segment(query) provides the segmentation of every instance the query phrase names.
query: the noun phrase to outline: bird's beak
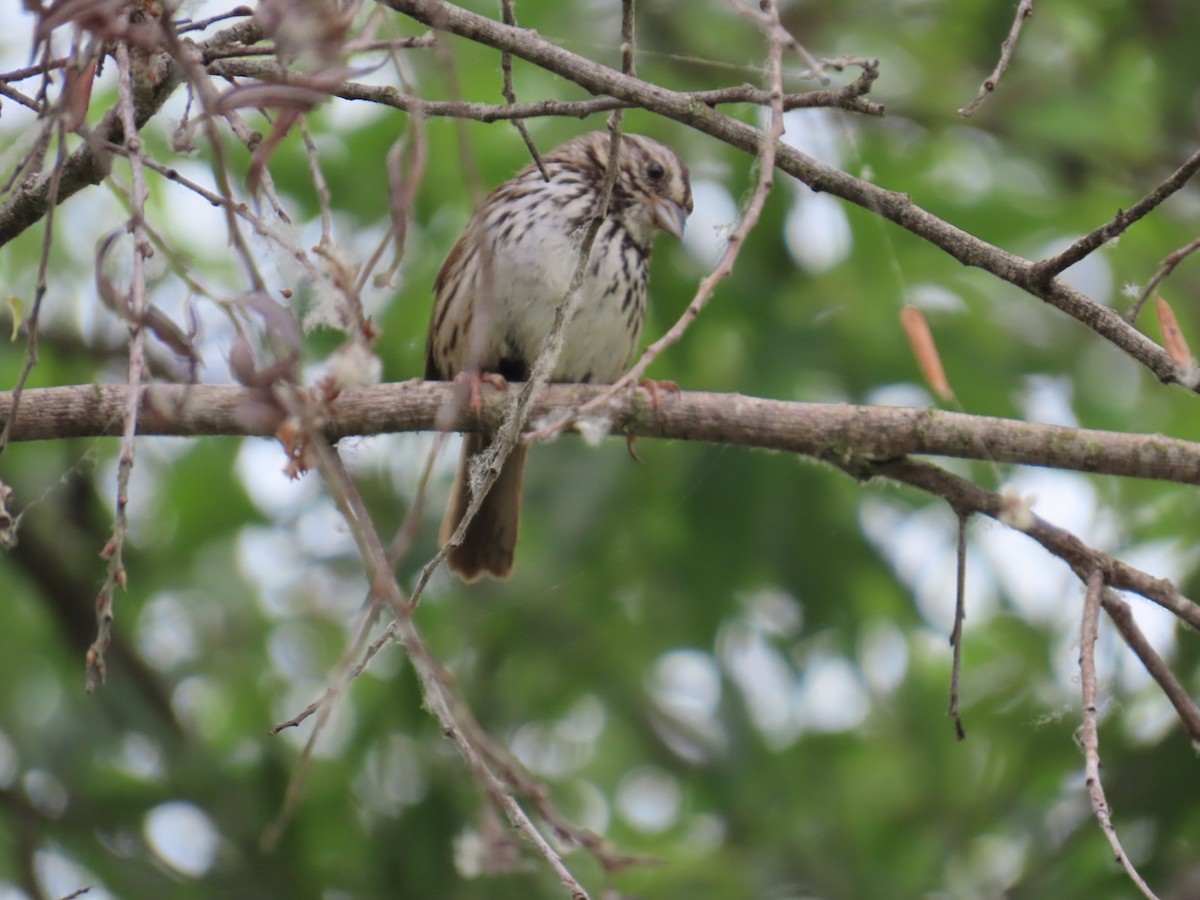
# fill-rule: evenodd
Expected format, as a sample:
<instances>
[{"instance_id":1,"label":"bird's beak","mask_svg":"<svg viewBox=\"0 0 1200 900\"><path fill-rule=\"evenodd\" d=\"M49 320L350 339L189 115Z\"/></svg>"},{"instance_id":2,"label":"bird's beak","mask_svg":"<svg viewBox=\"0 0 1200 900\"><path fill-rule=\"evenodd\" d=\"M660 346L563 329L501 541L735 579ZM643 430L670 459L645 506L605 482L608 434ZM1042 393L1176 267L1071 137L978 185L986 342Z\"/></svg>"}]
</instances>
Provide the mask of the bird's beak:
<instances>
[{"instance_id":1,"label":"bird's beak","mask_svg":"<svg viewBox=\"0 0 1200 900\"><path fill-rule=\"evenodd\" d=\"M681 240L683 236L689 211L679 204L673 201L662 199L658 199L655 204L653 212L654 224L664 231Z\"/></svg>"}]
</instances>

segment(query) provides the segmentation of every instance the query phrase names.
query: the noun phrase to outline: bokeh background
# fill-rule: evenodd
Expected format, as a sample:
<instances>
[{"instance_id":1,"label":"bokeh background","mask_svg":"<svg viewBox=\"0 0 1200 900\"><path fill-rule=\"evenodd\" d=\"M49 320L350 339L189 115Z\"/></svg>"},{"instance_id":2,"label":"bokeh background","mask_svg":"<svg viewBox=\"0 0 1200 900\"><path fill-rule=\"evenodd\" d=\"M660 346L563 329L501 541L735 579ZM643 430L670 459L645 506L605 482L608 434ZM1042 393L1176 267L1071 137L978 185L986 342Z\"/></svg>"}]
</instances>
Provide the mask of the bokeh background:
<instances>
[{"instance_id":1,"label":"bokeh background","mask_svg":"<svg viewBox=\"0 0 1200 900\"><path fill-rule=\"evenodd\" d=\"M426 592L418 620L483 725L543 780L568 816L653 864L607 874L582 850L566 858L597 898L1130 897L1133 892L1091 816L1082 781L1077 637L1083 590L1064 565L995 523L970 525L961 743L947 714L956 519L941 502L889 485L865 486L802 459L741 449L642 440L639 466L616 438L594 448L571 436L533 451L516 572L511 582L466 587L440 574ZM84 440L9 446L0 466L22 516L20 544L0 562L0 899L61 897L90 884L89 898L551 898L565 895L541 862L506 835L428 713L403 652L386 649L349 691L320 742L296 812L273 853L262 849L309 729L267 734L324 690L362 614L365 583L351 537L315 476L289 483L282 451L271 441L140 439L131 493L128 592L119 595L109 683L93 697L81 688L115 495L116 441ZM956 115L994 64L1015 6L971 0L783 2L787 25L814 55L878 57L884 119L817 110L789 113L787 139L818 158L898 191L977 236L1030 258L1047 255L1134 202L1194 151L1200 110L1200 6L1183 1L1038 3L1000 88L969 121ZM862 210L781 178L758 228L710 308L649 373L687 388L813 401L933 406L896 320L905 302L928 317L962 411L1200 439L1195 398L1153 377L1073 321ZM1200 893L1200 825L1195 752L1135 658L1101 627L1103 777L1126 850L1163 897ZM427 121L428 161L396 285L368 291L386 380L420 375L432 280L472 208L464 154L490 187L528 161L511 125ZM1191 487L955 462L954 471L1035 497L1037 513L1195 595L1200 511ZM59 208L34 386L125 381L125 329L98 302L93 277L95 246L128 216L120 191L98 186ZM152 261L152 301L179 320L201 323L202 380L228 384L229 321L214 301L188 293L181 269L224 298L246 289L218 211L152 175L151 223L179 255ZM626 126L672 143L692 167L697 207L685 243L656 250L649 338L672 323L710 268L754 181L753 160L681 125L633 111ZM361 263L389 228L384 157L410 123L399 111L332 99L309 117L345 258ZM639 4L639 75L680 90L760 82L761 37L719 1ZM1163 258L1200 228L1200 193L1193 186L1066 275L1095 300L1124 310ZM385 540L413 503L430 436L397 435L342 443ZM571 50L616 65L619 3L522 0L521 22ZM271 221L308 247L319 238L318 206L298 134L276 151L270 169L293 222ZM1190 689L1199 686L1200 640L1137 598L1135 616ZM185 102L182 91L144 132L150 153L204 184L213 182L209 150L181 157L169 143ZM0 249L2 291L30 308L42 226ZM450 41L464 98L500 101L498 54ZM399 571L406 585L431 554L456 451L443 451L419 541ZM1199 335L1200 262L1186 261L1163 289L1190 337ZM15 0L0 0L3 69L27 65L33 20ZM320 302L293 262L265 244L258 248L273 291L291 289L300 312ZM410 89L430 99L455 97L430 50L403 53ZM29 146L37 123L6 102L0 126L4 178ZM575 87L517 61L519 98L582 98ZM605 121L531 120L543 149ZM305 373L314 379L341 336L318 328L308 336ZM25 354L22 337L0 350L0 386L13 385ZM115 101L114 66L94 86L92 121ZM361 80L399 84L397 70L367 53ZM250 155L230 138L224 150L243 185ZM386 12L381 35L419 34L417 25ZM789 58L788 89L816 87ZM152 352L159 377L179 377L162 348ZM207 2L186 7L196 19L226 7Z\"/></svg>"}]
</instances>

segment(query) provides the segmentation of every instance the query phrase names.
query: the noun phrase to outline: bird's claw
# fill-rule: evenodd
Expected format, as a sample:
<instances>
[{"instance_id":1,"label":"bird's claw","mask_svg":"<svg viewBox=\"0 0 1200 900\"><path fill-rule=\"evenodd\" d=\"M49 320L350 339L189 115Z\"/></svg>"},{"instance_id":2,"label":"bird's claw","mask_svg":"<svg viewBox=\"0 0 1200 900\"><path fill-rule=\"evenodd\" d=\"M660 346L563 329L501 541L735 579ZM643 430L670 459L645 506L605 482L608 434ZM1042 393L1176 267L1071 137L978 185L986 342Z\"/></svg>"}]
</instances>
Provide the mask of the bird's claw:
<instances>
[{"instance_id":1,"label":"bird's claw","mask_svg":"<svg viewBox=\"0 0 1200 900\"><path fill-rule=\"evenodd\" d=\"M634 461L643 465L643 461L636 451L635 446L638 436L633 434L626 434L627 443L627 447L629 454Z\"/></svg>"},{"instance_id":2,"label":"bird's claw","mask_svg":"<svg viewBox=\"0 0 1200 900\"><path fill-rule=\"evenodd\" d=\"M651 379L644 379L639 382L639 387L647 391L650 396L652 407L656 415L661 412L661 406L660 391L676 395L680 394L680 388L676 382L669 380L658 381Z\"/></svg>"},{"instance_id":3,"label":"bird's claw","mask_svg":"<svg viewBox=\"0 0 1200 900\"><path fill-rule=\"evenodd\" d=\"M474 371L464 371L455 376L455 383L467 383L469 392L468 409L473 415L478 416L482 410L482 385L485 383L498 390L503 390L507 388L507 381L503 376L497 373Z\"/></svg>"}]
</instances>

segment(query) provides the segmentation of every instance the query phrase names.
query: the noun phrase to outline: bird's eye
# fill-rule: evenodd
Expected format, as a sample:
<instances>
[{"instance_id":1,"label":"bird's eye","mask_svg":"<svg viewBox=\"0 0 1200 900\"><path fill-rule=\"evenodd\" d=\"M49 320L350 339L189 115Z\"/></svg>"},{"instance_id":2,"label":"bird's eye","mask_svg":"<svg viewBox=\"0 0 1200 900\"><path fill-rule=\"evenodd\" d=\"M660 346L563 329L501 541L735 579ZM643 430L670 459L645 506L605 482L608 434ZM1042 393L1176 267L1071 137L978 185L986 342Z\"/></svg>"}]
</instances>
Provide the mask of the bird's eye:
<instances>
[{"instance_id":1,"label":"bird's eye","mask_svg":"<svg viewBox=\"0 0 1200 900\"><path fill-rule=\"evenodd\" d=\"M662 165L655 161L653 161L648 164L646 171L647 175L651 180L656 181L660 180L664 176L665 171Z\"/></svg>"}]
</instances>

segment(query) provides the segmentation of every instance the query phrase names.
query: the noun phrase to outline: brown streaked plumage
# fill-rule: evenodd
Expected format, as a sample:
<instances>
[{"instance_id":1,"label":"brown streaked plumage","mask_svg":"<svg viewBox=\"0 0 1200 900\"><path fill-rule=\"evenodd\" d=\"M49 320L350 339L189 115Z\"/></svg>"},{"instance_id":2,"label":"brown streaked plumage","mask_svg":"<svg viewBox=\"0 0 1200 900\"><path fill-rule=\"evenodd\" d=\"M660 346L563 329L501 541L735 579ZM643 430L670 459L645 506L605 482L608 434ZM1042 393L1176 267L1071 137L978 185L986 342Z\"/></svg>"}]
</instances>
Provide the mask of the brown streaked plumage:
<instances>
[{"instance_id":1,"label":"brown streaked plumage","mask_svg":"<svg viewBox=\"0 0 1200 900\"><path fill-rule=\"evenodd\" d=\"M552 326L555 312L564 299L578 262L579 244L596 204L606 168L611 138L607 132L590 132L560 145L542 158L550 176L548 183L532 164L488 194L446 259L434 283L435 302L426 345L426 379L449 380L460 374L496 373L511 381L525 380ZM606 216L592 247L577 314L567 326L563 348L551 376L552 382L612 383L623 373L637 344L645 314L650 252L657 229L681 237L692 202L687 168L671 148L641 135L624 135L619 156L619 171ZM502 579L510 574L518 529L525 448L519 445L510 455L462 541L448 556L450 569L468 582L485 575ZM458 526L469 503L468 462L492 440L489 434L467 434L453 491L442 525L441 539L444 543Z\"/></svg>"}]
</instances>

